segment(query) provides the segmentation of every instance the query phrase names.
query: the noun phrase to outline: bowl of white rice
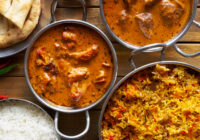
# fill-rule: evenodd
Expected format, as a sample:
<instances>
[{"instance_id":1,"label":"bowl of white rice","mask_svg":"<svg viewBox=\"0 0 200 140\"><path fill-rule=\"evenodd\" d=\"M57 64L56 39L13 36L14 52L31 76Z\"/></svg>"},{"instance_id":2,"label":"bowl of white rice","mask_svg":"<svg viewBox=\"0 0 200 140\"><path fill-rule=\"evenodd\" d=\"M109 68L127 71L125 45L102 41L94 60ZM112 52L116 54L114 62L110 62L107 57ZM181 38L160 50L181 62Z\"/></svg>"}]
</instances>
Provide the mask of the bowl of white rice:
<instances>
[{"instance_id":1,"label":"bowl of white rice","mask_svg":"<svg viewBox=\"0 0 200 140\"><path fill-rule=\"evenodd\" d=\"M57 134L54 127L54 123L52 119L47 113L47 112L37 105L29 101L20 99L7 99L5 100L1 100L0 103L0 140L60 140L60 138Z\"/></svg>"}]
</instances>

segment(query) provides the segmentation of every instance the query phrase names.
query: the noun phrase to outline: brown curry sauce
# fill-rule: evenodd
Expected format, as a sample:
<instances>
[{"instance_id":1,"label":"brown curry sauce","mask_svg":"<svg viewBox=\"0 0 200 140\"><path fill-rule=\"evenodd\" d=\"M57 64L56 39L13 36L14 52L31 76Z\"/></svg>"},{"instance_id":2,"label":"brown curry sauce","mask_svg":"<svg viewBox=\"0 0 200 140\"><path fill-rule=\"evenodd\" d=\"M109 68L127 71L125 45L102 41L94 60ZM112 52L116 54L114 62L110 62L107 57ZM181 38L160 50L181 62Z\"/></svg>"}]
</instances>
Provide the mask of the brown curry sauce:
<instances>
[{"instance_id":1,"label":"brown curry sauce","mask_svg":"<svg viewBox=\"0 0 200 140\"><path fill-rule=\"evenodd\" d=\"M42 96L46 99L58 105L70 107L83 107L87 106L101 98L107 90L111 82L113 75L113 63L111 54L107 44L103 38L98 34L94 31L86 27L74 24L68 25L60 25L53 28L47 31L41 36L37 39L33 45L29 56L28 65L28 71L31 84L34 89L36 93ZM76 57L81 54L84 54L82 57ZM99 49L95 53L95 47ZM88 51L86 55L84 53L84 52Z\"/></svg>"},{"instance_id":2,"label":"brown curry sauce","mask_svg":"<svg viewBox=\"0 0 200 140\"><path fill-rule=\"evenodd\" d=\"M161 9L161 2L167 0L104 0L103 2L105 18L110 28L114 33L117 36L124 41L137 46L144 46L149 44L166 42L173 38L174 37L181 31L188 21L189 18L191 14L192 1L190 0L169 0L173 5L176 1L182 3L184 12L183 13L181 17L175 21L171 20L173 24L167 24L166 20L161 16L162 12L160 9ZM152 32L153 32L151 37L150 38L146 37L145 36L142 32L136 20L136 15L142 13L151 13L152 15L154 26ZM157 1L151 5L146 6L144 1L151 1ZM119 22L120 18L125 21L121 23L119 23ZM124 2L126 2L129 4L124 4ZM126 14L124 11L122 10L126 10ZM126 17L121 17L123 16L128 16Z\"/></svg>"}]
</instances>

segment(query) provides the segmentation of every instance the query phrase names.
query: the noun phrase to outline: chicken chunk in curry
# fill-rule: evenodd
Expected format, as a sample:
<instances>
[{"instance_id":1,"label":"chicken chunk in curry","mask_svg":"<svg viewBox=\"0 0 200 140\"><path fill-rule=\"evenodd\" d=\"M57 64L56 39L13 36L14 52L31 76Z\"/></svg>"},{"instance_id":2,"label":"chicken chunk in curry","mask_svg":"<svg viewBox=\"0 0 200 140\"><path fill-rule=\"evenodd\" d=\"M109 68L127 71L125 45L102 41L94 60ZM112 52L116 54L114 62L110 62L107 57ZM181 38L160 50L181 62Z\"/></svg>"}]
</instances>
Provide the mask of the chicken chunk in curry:
<instances>
[{"instance_id":1,"label":"chicken chunk in curry","mask_svg":"<svg viewBox=\"0 0 200 140\"><path fill-rule=\"evenodd\" d=\"M76 59L82 61L87 61L91 60L94 56L96 56L98 52L98 48L99 48L97 45L93 44L92 47L87 49L87 50L80 52L68 53L68 56Z\"/></svg>"},{"instance_id":2,"label":"chicken chunk in curry","mask_svg":"<svg viewBox=\"0 0 200 140\"><path fill-rule=\"evenodd\" d=\"M93 103L102 97L107 90L111 82L113 75L113 68L112 57L109 49L108 48L107 44L101 36L92 30L83 26L71 24L67 24L65 25L57 26L45 32L40 38L36 40L31 50L28 62L28 71L31 84L34 89L39 95L56 104L69 107L84 107L89 105Z\"/></svg>"},{"instance_id":3,"label":"chicken chunk in curry","mask_svg":"<svg viewBox=\"0 0 200 140\"><path fill-rule=\"evenodd\" d=\"M136 20L139 26L145 37L150 38L151 38L151 36L153 33L154 24L152 16L150 13L140 13L142 14L137 14L136 16Z\"/></svg>"},{"instance_id":4,"label":"chicken chunk in curry","mask_svg":"<svg viewBox=\"0 0 200 140\"><path fill-rule=\"evenodd\" d=\"M181 16L183 16L184 11L184 7L183 5L185 4L180 4L182 3L177 0L175 0L175 3L173 3L168 0L162 0L161 5L161 14L166 22L170 22L174 23L172 22L176 23L179 18L181 18Z\"/></svg>"}]
</instances>

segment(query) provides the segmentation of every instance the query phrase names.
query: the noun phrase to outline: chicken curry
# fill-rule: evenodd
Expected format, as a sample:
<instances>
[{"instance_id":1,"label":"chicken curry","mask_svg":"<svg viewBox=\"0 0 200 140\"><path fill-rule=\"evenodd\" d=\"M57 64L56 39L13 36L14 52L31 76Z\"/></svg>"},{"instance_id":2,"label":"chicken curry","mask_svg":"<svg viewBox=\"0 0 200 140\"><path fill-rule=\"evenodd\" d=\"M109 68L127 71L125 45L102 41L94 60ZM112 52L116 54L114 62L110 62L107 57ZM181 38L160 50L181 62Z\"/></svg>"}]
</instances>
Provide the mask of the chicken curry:
<instances>
[{"instance_id":1,"label":"chicken curry","mask_svg":"<svg viewBox=\"0 0 200 140\"><path fill-rule=\"evenodd\" d=\"M163 43L168 41L174 37L184 28L188 21L190 17L192 8L192 0L104 0L103 2L105 18L110 28L115 34L117 36L124 41L137 46L143 46L155 43Z\"/></svg>"},{"instance_id":2,"label":"chicken curry","mask_svg":"<svg viewBox=\"0 0 200 140\"><path fill-rule=\"evenodd\" d=\"M106 42L99 34L92 30L83 26L75 24L63 24L55 27L47 31L38 39L34 43L30 52L28 63L28 68L29 78L32 86L36 93L48 100L58 105L78 108L87 106L93 103L102 97L107 90L111 82L113 75L113 65L111 53Z\"/></svg>"}]
</instances>

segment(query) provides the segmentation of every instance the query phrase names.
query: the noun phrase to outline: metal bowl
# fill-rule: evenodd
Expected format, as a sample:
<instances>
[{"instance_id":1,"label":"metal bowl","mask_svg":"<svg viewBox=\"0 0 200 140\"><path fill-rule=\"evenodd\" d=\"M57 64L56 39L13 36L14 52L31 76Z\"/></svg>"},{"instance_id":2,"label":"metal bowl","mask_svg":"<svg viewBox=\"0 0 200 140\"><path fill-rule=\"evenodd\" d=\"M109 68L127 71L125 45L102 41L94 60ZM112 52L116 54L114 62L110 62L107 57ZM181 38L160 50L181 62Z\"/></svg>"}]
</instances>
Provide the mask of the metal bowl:
<instances>
[{"instance_id":1,"label":"metal bowl","mask_svg":"<svg viewBox=\"0 0 200 140\"><path fill-rule=\"evenodd\" d=\"M27 50L25 55L24 68L26 80L30 89L34 95L41 103L50 108L56 111L55 120L56 130L59 135L64 138L69 139L76 139L81 137L85 134L86 134L89 128L90 123L90 119L89 115L88 110L92 108L101 102L109 93L113 87L117 77L118 66L116 53L114 48L112 44L105 34L99 29L93 25L87 22L79 20L74 20L70 19L72 20L66 20L56 21L48 25L38 32L34 37L29 45L29 47ZM110 84L110 85L104 95L98 100L92 104L91 104L88 106L81 108L76 108L60 106L53 103L38 95L33 88L30 82L29 78L28 69L27 71L28 64L29 54L31 50L33 44L42 34L48 30L53 28L56 26L62 25L64 24L74 24L84 26L82 27L88 28L94 31L101 36L108 45L110 51L112 55L112 57L114 68L113 72L112 81ZM75 113L82 112L85 111L86 117L87 122L86 127L84 131L78 135L74 136L68 136L61 133L58 129L58 121L59 113L57 112L68 113ZM84 9L84 14L83 19L85 19L87 14L85 10ZM55 0L55 4L53 7L54 10L56 6L55 6L57 1ZM54 14L53 13L52 16L54 20L55 18ZM81 0L81 2L84 2L84 0ZM84 3L83 6L85 6Z\"/></svg>"},{"instance_id":2,"label":"metal bowl","mask_svg":"<svg viewBox=\"0 0 200 140\"><path fill-rule=\"evenodd\" d=\"M56 111L62 112L65 113L75 113L84 111L90 109L96 105L104 99L106 95L107 95L114 85L117 75L118 66L117 62L117 58L115 50L112 44L103 32L93 25L84 21L76 20L61 20L63 21L58 21L48 25L36 34L29 45L29 47L26 52L25 57L24 67L26 79L27 82L29 87L37 99L45 105ZM114 65L114 69L112 79L112 81L107 91L103 97L99 100L92 104L86 107L82 108L74 108L59 106L56 105L47 101L37 94L34 90L29 80L29 77L27 69L28 68L28 64L29 54L34 43L42 34L48 30L60 25L64 25L62 24L72 24L81 25L87 28L89 28L93 30L101 36L105 41L108 45L111 53L112 54L112 58Z\"/></svg>"},{"instance_id":3,"label":"metal bowl","mask_svg":"<svg viewBox=\"0 0 200 140\"><path fill-rule=\"evenodd\" d=\"M51 116L43 109L38 105L30 101L23 99L9 98L7 99L0 100L0 103L5 103L3 102L12 103L20 103L30 105L38 109L42 112L44 112L47 117L52 121L53 124L54 122Z\"/></svg>"},{"instance_id":4,"label":"metal bowl","mask_svg":"<svg viewBox=\"0 0 200 140\"><path fill-rule=\"evenodd\" d=\"M160 62L156 62L145 65L138 68L137 68L128 74L118 82L112 90L109 95L106 99L103 105L100 115L99 119L98 126L99 139L101 139L101 124L105 110L108 103L110 99L117 89L131 77L135 74L144 70L148 68L156 65L157 64L162 64L177 65L185 67L191 69L200 73L200 68L194 66L186 63L175 61L158 61Z\"/></svg>"},{"instance_id":5,"label":"metal bowl","mask_svg":"<svg viewBox=\"0 0 200 140\"><path fill-rule=\"evenodd\" d=\"M175 45L178 40L183 37L188 30L192 24L194 24L198 27L200 27L200 24L196 21L194 20L197 9L197 6L198 0L193 0L193 5L192 9L193 9L191 13L190 17L187 23L180 33L176 35L176 36L164 43L161 44L167 47ZM114 39L122 45L130 49L135 50L140 49L141 47L131 44L127 42L126 42L120 38L112 31L107 22L105 17L103 4L104 0L100 0L100 10L103 22L106 27L106 28L110 34L111 34ZM154 48L150 49L144 51L146 52L152 52L161 50L161 48L159 47L155 47L157 48ZM154 44L148 44L152 46L153 46L161 42L158 42ZM175 48L176 49L177 45ZM177 50L179 49L178 47Z\"/></svg>"}]
</instances>

